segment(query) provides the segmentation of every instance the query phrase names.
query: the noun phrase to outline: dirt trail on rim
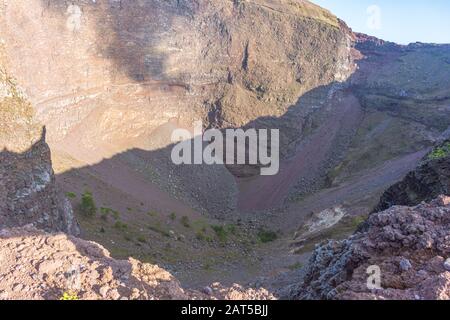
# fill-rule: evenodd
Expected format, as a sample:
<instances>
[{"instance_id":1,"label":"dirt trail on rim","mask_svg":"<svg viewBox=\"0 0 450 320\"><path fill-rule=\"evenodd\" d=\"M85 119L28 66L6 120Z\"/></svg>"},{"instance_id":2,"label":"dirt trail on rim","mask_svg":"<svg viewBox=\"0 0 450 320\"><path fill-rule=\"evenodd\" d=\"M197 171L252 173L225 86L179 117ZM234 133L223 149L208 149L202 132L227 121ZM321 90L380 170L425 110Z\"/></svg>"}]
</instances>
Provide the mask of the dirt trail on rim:
<instances>
[{"instance_id":1,"label":"dirt trail on rim","mask_svg":"<svg viewBox=\"0 0 450 320\"><path fill-rule=\"evenodd\" d=\"M329 160L334 151L336 138L341 135L356 127L360 120L362 115L362 110L359 102L355 96L348 92L339 92L335 94L332 103L327 107L331 109L328 118L323 125L304 142L300 144L294 156L280 163L280 172L274 176L259 176L255 178L241 180L239 200L239 209L247 212L261 210L267 210L281 205L288 196L291 189L296 183L302 180L311 180L323 173L323 168Z\"/></svg>"}]
</instances>

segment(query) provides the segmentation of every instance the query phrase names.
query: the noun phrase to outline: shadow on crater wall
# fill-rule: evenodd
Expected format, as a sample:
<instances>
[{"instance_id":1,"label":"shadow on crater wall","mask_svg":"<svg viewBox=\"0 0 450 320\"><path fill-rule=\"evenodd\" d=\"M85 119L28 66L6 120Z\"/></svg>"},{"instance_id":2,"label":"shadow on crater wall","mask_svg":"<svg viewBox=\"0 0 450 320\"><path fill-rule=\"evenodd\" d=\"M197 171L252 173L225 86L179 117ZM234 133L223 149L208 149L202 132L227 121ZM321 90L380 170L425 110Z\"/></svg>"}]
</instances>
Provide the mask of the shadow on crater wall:
<instances>
[{"instance_id":1,"label":"shadow on crater wall","mask_svg":"<svg viewBox=\"0 0 450 320\"><path fill-rule=\"evenodd\" d=\"M89 19L95 20L97 38L95 44L97 52L114 63L114 67L125 74L132 80L139 82L143 82L151 80L170 81L177 81L166 74L166 67L168 52L166 38L174 29L176 19L182 25L191 19L198 5L196 1L176 0L159 1L155 0L137 1L107 0L92 1L78 0L69 1L63 0L42 0L43 7L58 13L66 22L66 26L76 32L79 27Z\"/></svg>"}]
</instances>

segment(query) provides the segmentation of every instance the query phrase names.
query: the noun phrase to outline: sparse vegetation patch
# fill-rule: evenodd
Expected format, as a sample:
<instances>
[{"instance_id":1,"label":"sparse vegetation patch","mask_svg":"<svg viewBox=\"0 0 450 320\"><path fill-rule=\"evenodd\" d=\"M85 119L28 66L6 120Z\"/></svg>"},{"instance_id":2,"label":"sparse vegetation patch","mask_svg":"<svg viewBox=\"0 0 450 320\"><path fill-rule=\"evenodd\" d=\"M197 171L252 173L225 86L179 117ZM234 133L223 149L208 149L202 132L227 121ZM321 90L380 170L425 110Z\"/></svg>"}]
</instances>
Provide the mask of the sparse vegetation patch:
<instances>
[{"instance_id":1,"label":"sparse vegetation patch","mask_svg":"<svg viewBox=\"0 0 450 320\"><path fill-rule=\"evenodd\" d=\"M444 158L450 155L450 142L447 142L442 146L435 149L434 149L428 157L429 160L436 160Z\"/></svg>"},{"instance_id":2,"label":"sparse vegetation patch","mask_svg":"<svg viewBox=\"0 0 450 320\"><path fill-rule=\"evenodd\" d=\"M184 215L181 219L181 224L186 228L190 228L191 226L189 217L185 216Z\"/></svg>"},{"instance_id":3,"label":"sparse vegetation patch","mask_svg":"<svg viewBox=\"0 0 450 320\"><path fill-rule=\"evenodd\" d=\"M274 241L278 238L278 236L276 232L264 229L262 229L258 232L257 236L260 242L265 243L273 242Z\"/></svg>"},{"instance_id":4,"label":"sparse vegetation patch","mask_svg":"<svg viewBox=\"0 0 450 320\"><path fill-rule=\"evenodd\" d=\"M114 225L114 226L116 229L124 231L125 230L129 227L128 226L127 224L120 221L117 221Z\"/></svg>"},{"instance_id":5,"label":"sparse vegetation patch","mask_svg":"<svg viewBox=\"0 0 450 320\"><path fill-rule=\"evenodd\" d=\"M223 226L218 225L215 225L211 226L211 228L215 233L218 238L221 242L226 242L228 237L228 236L227 232Z\"/></svg>"},{"instance_id":6,"label":"sparse vegetation patch","mask_svg":"<svg viewBox=\"0 0 450 320\"><path fill-rule=\"evenodd\" d=\"M73 192L67 192L66 195L67 198L72 199L74 199L78 196Z\"/></svg>"},{"instance_id":7,"label":"sparse vegetation patch","mask_svg":"<svg viewBox=\"0 0 450 320\"><path fill-rule=\"evenodd\" d=\"M93 217L97 213L97 209L92 193L88 191L86 191L82 196L81 202L79 206L80 213L86 217Z\"/></svg>"}]
</instances>

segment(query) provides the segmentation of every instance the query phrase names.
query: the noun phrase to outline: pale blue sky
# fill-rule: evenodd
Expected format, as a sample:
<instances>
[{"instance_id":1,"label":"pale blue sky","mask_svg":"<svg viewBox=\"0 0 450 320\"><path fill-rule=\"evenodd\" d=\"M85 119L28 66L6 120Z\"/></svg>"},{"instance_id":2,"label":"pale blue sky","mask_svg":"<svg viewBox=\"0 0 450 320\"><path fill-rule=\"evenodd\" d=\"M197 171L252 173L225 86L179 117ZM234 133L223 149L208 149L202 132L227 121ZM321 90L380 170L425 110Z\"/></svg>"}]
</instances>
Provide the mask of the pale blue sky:
<instances>
[{"instance_id":1,"label":"pale blue sky","mask_svg":"<svg viewBox=\"0 0 450 320\"><path fill-rule=\"evenodd\" d=\"M311 1L329 10L347 23L354 31L366 33L387 40L403 44L419 41L422 42L445 43L450 43L450 0L313 0ZM379 18L377 18L379 12Z\"/></svg>"}]
</instances>

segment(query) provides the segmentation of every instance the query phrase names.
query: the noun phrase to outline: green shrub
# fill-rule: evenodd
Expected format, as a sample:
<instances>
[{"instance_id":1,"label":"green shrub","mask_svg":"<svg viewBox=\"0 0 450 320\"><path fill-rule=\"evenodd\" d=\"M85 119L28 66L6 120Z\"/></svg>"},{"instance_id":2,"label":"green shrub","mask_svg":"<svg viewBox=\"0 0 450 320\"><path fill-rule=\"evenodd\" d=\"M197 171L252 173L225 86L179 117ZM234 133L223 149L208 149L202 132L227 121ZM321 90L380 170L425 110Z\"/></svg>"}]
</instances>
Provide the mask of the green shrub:
<instances>
[{"instance_id":1,"label":"green shrub","mask_svg":"<svg viewBox=\"0 0 450 320\"><path fill-rule=\"evenodd\" d=\"M226 243L228 235L227 232L223 226L218 225L215 225L211 226L211 228L215 233L219 240Z\"/></svg>"},{"instance_id":2,"label":"green shrub","mask_svg":"<svg viewBox=\"0 0 450 320\"><path fill-rule=\"evenodd\" d=\"M110 213L109 209L105 208L101 207L103 208L100 208L101 218L102 220L107 221Z\"/></svg>"},{"instance_id":3,"label":"green shrub","mask_svg":"<svg viewBox=\"0 0 450 320\"><path fill-rule=\"evenodd\" d=\"M203 228L203 229L197 232L196 235L196 239L200 241L202 241L209 242L209 243L213 242L213 240L210 236L206 234L206 228Z\"/></svg>"},{"instance_id":4,"label":"green shrub","mask_svg":"<svg viewBox=\"0 0 450 320\"><path fill-rule=\"evenodd\" d=\"M443 145L443 146L436 148L432 151L428 157L431 160L435 160L447 157L449 154L450 156L450 142L448 142Z\"/></svg>"},{"instance_id":5,"label":"green shrub","mask_svg":"<svg viewBox=\"0 0 450 320\"><path fill-rule=\"evenodd\" d=\"M66 195L67 198L72 199L74 199L78 196L73 192L67 192Z\"/></svg>"},{"instance_id":6,"label":"green shrub","mask_svg":"<svg viewBox=\"0 0 450 320\"><path fill-rule=\"evenodd\" d=\"M265 243L267 243L275 241L278 237L277 233L275 232L263 229L262 229L258 232L257 236L260 242Z\"/></svg>"},{"instance_id":7,"label":"green shrub","mask_svg":"<svg viewBox=\"0 0 450 320\"><path fill-rule=\"evenodd\" d=\"M172 237L171 236L170 233L162 229L162 227L158 224L155 226L151 225L147 226L149 230L153 231L154 232L158 233L168 238Z\"/></svg>"},{"instance_id":8,"label":"green shrub","mask_svg":"<svg viewBox=\"0 0 450 320\"><path fill-rule=\"evenodd\" d=\"M181 224L186 228L190 228L191 226L189 218L190 217L184 216L181 219Z\"/></svg>"},{"instance_id":9,"label":"green shrub","mask_svg":"<svg viewBox=\"0 0 450 320\"><path fill-rule=\"evenodd\" d=\"M92 217L96 215L97 209L92 193L88 191L86 191L82 196L81 202L79 207L81 214L82 214L87 217Z\"/></svg>"},{"instance_id":10,"label":"green shrub","mask_svg":"<svg viewBox=\"0 0 450 320\"><path fill-rule=\"evenodd\" d=\"M112 215L115 220L118 220L120 216L119 212L116 211L112 209L104 207L101 207L100 210L101 215L101 219L106 220L104 221L108 220L109 215Z\"/></svg>"},{"instance_id":11,"label":"green shrub","mask_svg":"<svg viewBox=\"0 0 450 320\"><path fill-rule=\"evenodd\" d=\"M298 262L294 264L289 266L288 269L292 271L293 271L303 268L303 264L299 262Z\"/></svg>"},{"instance_id":12,"label":"green shrub","mask_svg":"<svg viewBox=\"0 0 450 320\"><path fill-rule=\"evenodd\" d=\"M172 212L169 217L170 217L171 220L174 221L176 220L176 216L177 217L175 212Z\"/></svg>"},{"instance_id":13,"label":"green shrub","mask_svg":"<svg viewBox=\"0 0 450 320\"><path fill-rule=\"evenodd\" d=\"M354 217L353 217L351 222L353 227L356 229L357 228L367 220L367 217L363 216L356 216Z\"/></svg>"},{"instance_id":14,"label":"green shrub","mask_svg":"<svg viewBox=\"0 0 450 320\"><path fill-rule=\"evenodd\" d=\"M155 211L150 211L146 214L151 217L155 217L159 214Z\"/></svg>"},{"instance_id":15,"label":"green shrub","mask_svg":"<svg viewBox=\"0 0 450 320\"><path fill-rule=\"evenodd\" d=\"M230 224L225 227L225 228L228 233L235 235L237 231L236 226L234 224Z\"/></svg>"},{"instance_id":16,"label":"green shrub","mask_svg":"<svg viewBox=\"0 0 450 320\"><path fill-rule=\"evenodd\" d=\"M114 219L117 220L120 218L120 213L118 211L112 210L112 214Z\"/></svg>"},{"instance_id":17,"label":"green shrub","mask_svg":"<svg viewBox=\"0 0 450 320\"><path fill-rule=\"evenodd\" d=\"M108 208L102 207L101 206L100 211L103 215L104 214L108 215L109 214L113 211L112 210Z\"/></svg>"},{"instance_id":18,"label":"green shrub","mask_svg":"<svg viewBox=\"0 0 450 320\"><path fill-rule=\"evenodd\" d=\"M212 268L212 267L211 263L208 262L204 264L203 263L202 268L205 270L211 270Z\"/></svg>"},{"instance_id":19,"label":"green shrub","mask_svg":"<svg viewBox=\"0 0 450 320\"><path fill-rule=\"evenodd\" d=\"M200 241L204 241L206 238L204 233L199 231L199 232L196 233L196 239Z\"/></svg>"},{"instance_id":20,"label":"green shrub","mask_svg":"<svg viewBox=\"0 0 450 320\"><path fill-rule=\"evenodd\" d=\"M147 242L145 238L142 236L140 236L137 238L138 242L142 243L146 243Z\"/></svg>"},{"instance_id":21,"label":"green shrub","mask_svg":"<svg viewBox=\"0 0 450 320\"><path fill-rule=\"evenodd\" d=\"M114 226L116 229L121 230L126 230L128 227L128 225L120 221L117 221Z\"/></svg>"}]
</instances>

